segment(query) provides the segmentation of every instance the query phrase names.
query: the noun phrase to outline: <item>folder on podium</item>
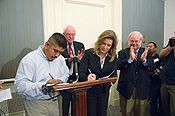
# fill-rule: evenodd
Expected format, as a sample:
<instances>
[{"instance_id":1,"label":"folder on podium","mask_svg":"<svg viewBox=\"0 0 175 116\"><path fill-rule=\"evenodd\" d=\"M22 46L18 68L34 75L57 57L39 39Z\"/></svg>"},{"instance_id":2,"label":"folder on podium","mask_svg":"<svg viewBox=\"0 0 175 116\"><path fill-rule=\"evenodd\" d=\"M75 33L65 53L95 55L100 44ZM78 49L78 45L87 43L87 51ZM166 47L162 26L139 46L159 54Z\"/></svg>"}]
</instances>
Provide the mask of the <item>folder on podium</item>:
<instances>
[{"instance_id":1,"label":"folder on podium","mask_svg":"<svg viewBox=\"0 0 175 116\"><path fill-rule=\"evenodd\" d=\"M72 94L71 111L71 116L87 116L87 108L86 104L87 100L86 98L87 92L88 89L92 87L90 86L101 84L113 83L116 82L117 78L115 77L111 77L109 78L105 78L97 80L91 81L80 82L69 84L60 84L53 86L54 91L58 91L71 90Z\"/></svg>"}]
</instances>

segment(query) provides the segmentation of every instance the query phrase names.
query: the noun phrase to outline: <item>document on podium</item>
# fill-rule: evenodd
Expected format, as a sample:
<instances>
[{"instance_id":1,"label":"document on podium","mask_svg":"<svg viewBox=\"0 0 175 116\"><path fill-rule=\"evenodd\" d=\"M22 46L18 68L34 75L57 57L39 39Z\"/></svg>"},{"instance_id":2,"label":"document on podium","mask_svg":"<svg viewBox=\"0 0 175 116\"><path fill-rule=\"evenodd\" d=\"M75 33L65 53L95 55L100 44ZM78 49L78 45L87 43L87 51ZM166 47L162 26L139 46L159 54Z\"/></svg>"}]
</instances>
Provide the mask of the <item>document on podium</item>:
<instances>
[{"instance_id":1,"label":"document on podium","mask_svg":"<svg viewBox=\"0 0 175 116\"><path fill-rule=\"evenodd\" d=\"M98 79L105 79L110 77L115 71L114 69L109 75L104 77Z\"/></svg>"},{"instance_id":2,"label":"document on podium","mask_svg":"<svg viewBox=\"0 0 175 116\"><path fill-rule=\"evenodd\" d=\"M10 99L12 99L11 91L9 87L8 89L2 90L0 90L0 102Z\"/></svg>"}]
</instances>

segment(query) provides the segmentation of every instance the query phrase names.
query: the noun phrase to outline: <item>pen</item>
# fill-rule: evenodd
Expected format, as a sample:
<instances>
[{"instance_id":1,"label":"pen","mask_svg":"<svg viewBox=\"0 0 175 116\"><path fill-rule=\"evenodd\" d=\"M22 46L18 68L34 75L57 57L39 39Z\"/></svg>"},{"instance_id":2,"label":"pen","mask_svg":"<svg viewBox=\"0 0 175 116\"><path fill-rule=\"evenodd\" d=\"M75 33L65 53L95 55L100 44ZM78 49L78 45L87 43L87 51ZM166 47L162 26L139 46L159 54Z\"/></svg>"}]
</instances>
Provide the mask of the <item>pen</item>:
<instances>
[{"instance_id":1,"label":"pen","mask_svg":"<svg viewBox=\"0 0 175 116\"><path fill-rule=\"evenodd\" d=\"M90 69L88 69L89 73L91 74L92 73Z\"/></svg>"},{"instance_id":2,"label":"pen","mask_svg":"<svg viewBox=\"0 0 175 116\"><path fill-rule=\"evenodd\" d=\"M107 76L109 77L116 71L114 70Z\"/></svg>"},{"instance_id":3,"label":"pen","mask_svg":"<svg viewBox=\"0 0 175 116\"><path fill-rule=\"evenodd\" d=\"M88 74L92 76L90 77L91 79L89 80L92 80L93 77L93 80L96 80L96 75L91 73L93 72L89 69L88 70L90 74Z\"/></svg>"},{"instance_id":4,"label":"pen","mask_svg":"<svg viewBox=\"0 0 175 116\"><path fill-rule=\"evenodd\" d=\"M53 79L54 79L52 75L49 73L49 76Z\"/></svg>"}]
</instances>

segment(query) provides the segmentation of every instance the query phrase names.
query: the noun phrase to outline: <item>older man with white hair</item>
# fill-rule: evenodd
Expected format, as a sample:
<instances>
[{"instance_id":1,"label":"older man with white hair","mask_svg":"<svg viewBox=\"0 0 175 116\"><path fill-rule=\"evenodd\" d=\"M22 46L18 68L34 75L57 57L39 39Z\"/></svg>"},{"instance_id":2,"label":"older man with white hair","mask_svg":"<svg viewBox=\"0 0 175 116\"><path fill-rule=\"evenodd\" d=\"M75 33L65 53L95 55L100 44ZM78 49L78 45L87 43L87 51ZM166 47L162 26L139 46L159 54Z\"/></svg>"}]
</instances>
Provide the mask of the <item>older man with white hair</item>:
<instances>
[{"instance_id":1,"label":"older man with white hair","mask_svg":"<svg viewBox=\"0 0 175 116\"><path fill-rule=\"evenodd\" d=\"M122 114L122 116L132 116L133 113L134 115L135 116L144 116L145 109L145 105L144 105L148 97L149 91L150 80L150 76L149 72L150 72L154 70L154 63L152 57L151 52L146 48L141 47L142 42L143 40L143 36L140 32L136 31L134 31L129 34L128 39L128 43L129 47L118 52L118 64L117 66L120 71L119 81L118 83L117 90L119 91L120 95L120 103Z\"/></svg>"},{"instance_id":2,"label":"older man with white hair","mask_svg":"<svg viewBox=\"0 0 175 116\"><path fill-rule=\"evenodd\" d=\"M76 32L75 28L71 25L67 25L65 28L63 33L66 38L67 43L67 47L66 47L64 52L62 54L64 57L66 61L66 65L67 65L69 69L69 73L70 75L68 81L68 83L72 83L78 81L78 69L77 69L79 65L79 63L81 60L84 54L84 50L85 48L83 43L76 41L75 40ZM62 104L63 116L69 116L69 111L70 103L72 100L72 95L70 91L63 91L62 94Z\"/></svg>"}]
</instances>

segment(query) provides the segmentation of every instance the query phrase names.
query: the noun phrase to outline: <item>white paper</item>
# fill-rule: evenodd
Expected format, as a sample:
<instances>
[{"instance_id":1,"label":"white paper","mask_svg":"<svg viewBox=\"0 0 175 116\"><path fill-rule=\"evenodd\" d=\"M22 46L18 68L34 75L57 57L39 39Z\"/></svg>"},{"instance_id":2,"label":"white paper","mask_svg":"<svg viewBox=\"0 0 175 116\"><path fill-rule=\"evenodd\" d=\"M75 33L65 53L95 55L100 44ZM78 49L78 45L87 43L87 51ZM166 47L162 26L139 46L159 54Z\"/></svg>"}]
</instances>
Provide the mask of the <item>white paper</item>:
<instances>
[{"instance_id":1,"label":"white paper","mask_svg":"<svg viewBox=\"0 0 175 116\"><path fill-rule=\"evenodd\" d=\"M157 57L155 60L154 58L154 63L158 62L159 60Z\"/></svg>"},{"instance_id":2,"label":"white paper","mask_svg":"<svg viewBox=\"0 0 175 116\"><path fill-rule=\"evenodd\" d=\"M14 82L16 80L13 78L11 79L6 79L0 80L1 81L5 82L3 83L10 82Z\"/></svg>"},{"instance_id":3,"label":"white paper","mask_svg":"<svg viewBox=\"0 0 175 116\"><path fill-rule=\"evenodd\" d=\"M0 102L10 99L12 99L11 91L10 88L9 89L1 90L0 91Z\"/></svg>"}]
</instances>

